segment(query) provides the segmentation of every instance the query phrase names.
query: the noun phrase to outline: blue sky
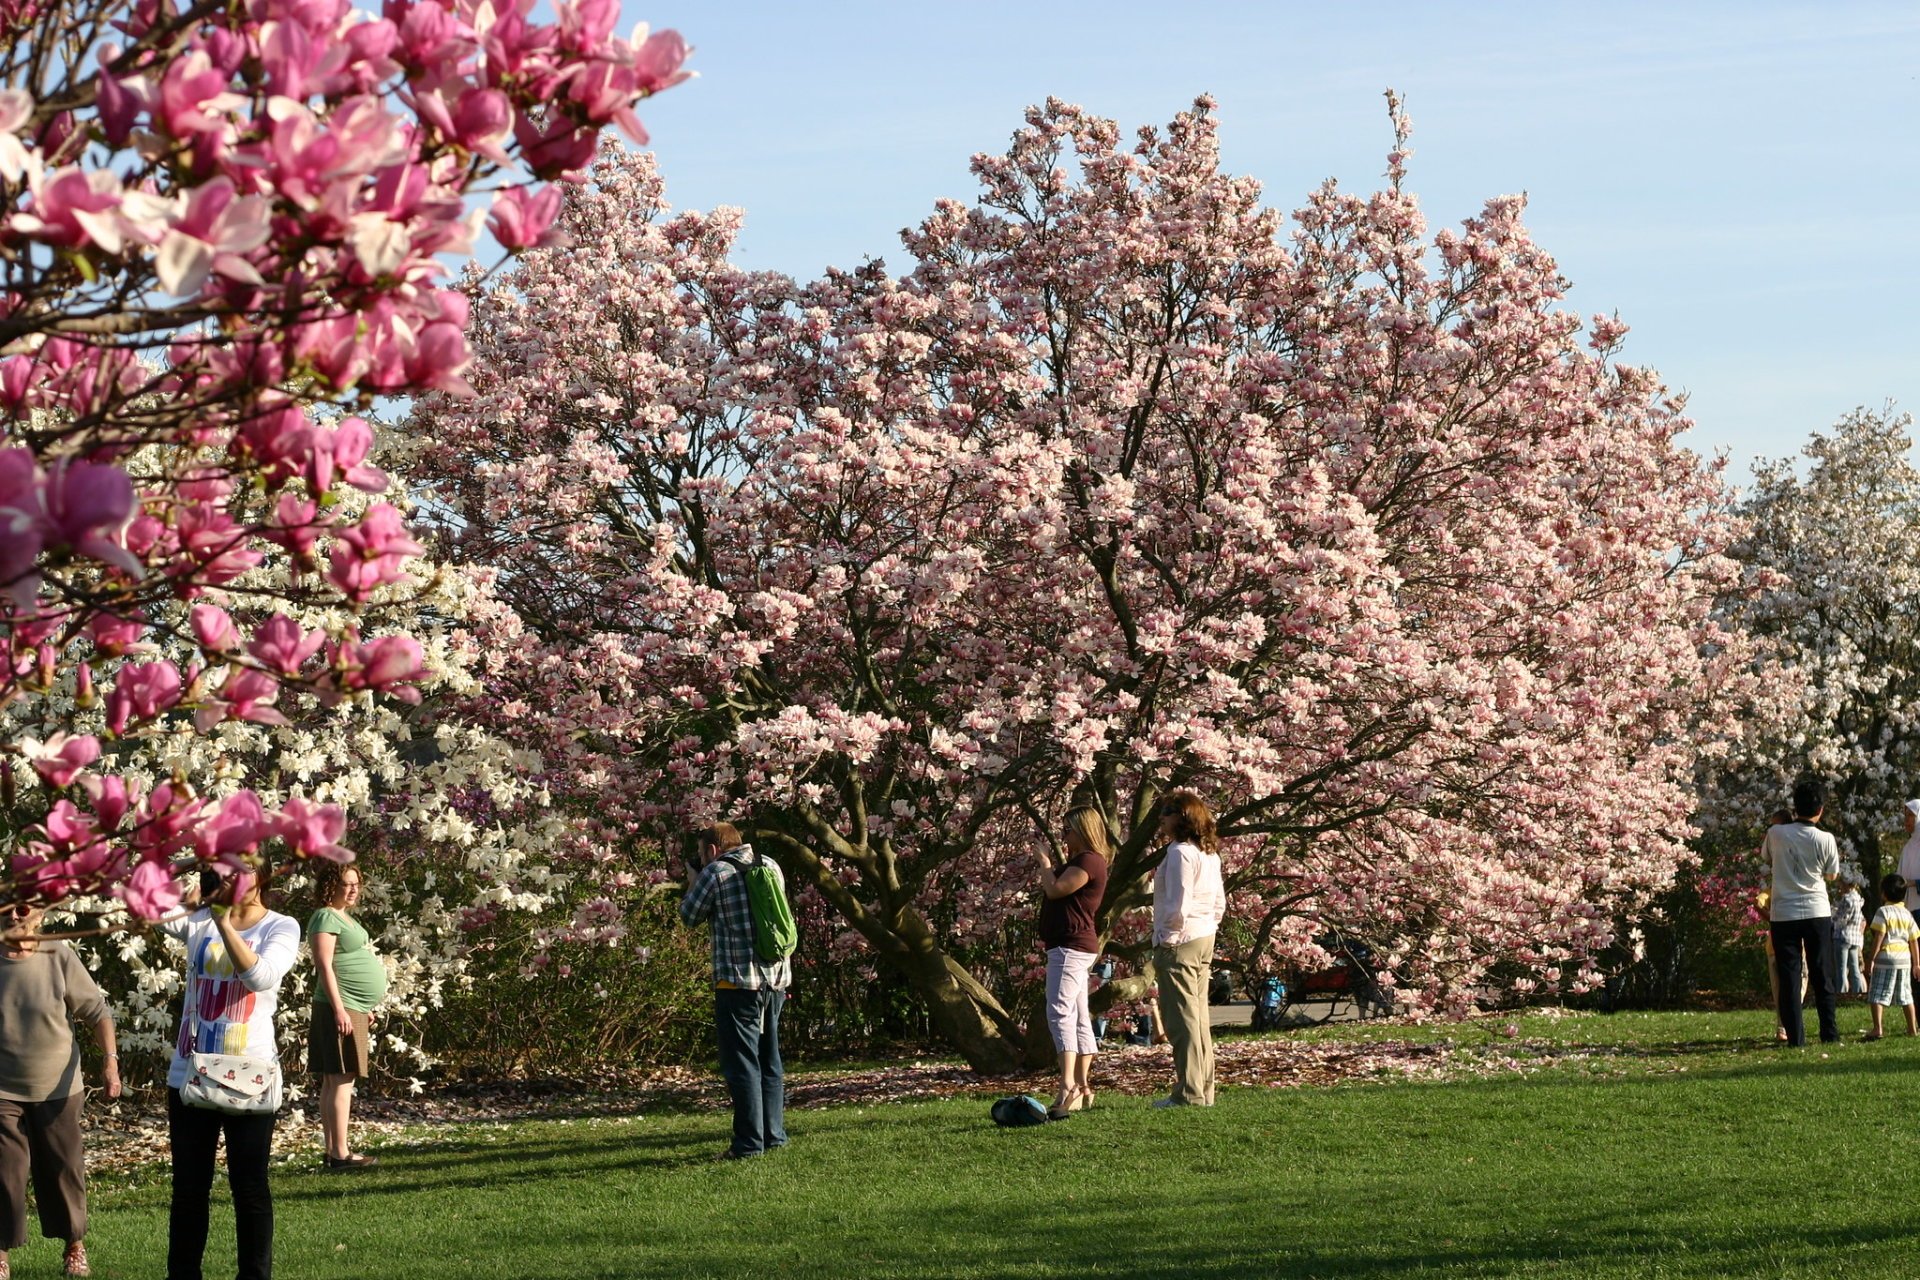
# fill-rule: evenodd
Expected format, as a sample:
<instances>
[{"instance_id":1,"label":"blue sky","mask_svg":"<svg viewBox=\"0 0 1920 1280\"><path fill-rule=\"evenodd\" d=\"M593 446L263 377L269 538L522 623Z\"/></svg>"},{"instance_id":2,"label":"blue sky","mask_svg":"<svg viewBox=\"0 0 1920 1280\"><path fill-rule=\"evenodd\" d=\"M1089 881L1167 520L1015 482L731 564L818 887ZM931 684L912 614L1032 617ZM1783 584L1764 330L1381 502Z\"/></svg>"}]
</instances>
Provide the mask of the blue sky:
<instances>
[{"instance_id":1,"label":"blue sky","mask_svg":"<svg viewBox=\"0 0 1920 1280\"><path fill-rule=\"evenodd\" d=\"M968 156L1003 147L1026 105L1053 93L1133 127L1163 122L1204 91L1219 99L1226 167L1262 180L1269 203L1291 210L1325 176L1371 190L1391 141L1381 91L1392 85L1407 97L1415 128L1410 182L1434 223L1456 222L1493 194L1526 190L1531 228L1575 285L1569 302L1583 314L1617 311L1633 328L1625 353L1691 394L1695 447L1747 458L1795 452L1808 433L1857 405L1920 404L1920 4L1217 3L1205 6L1130 3L796 4L627 0L626 20L676 27L694 44L699 78L648 104L643 112L676 207L744 206L741 262L806 276L875 255L904 268L897 230L922 218L939 196L972 197Z\"/></svg>"}]
</instances>

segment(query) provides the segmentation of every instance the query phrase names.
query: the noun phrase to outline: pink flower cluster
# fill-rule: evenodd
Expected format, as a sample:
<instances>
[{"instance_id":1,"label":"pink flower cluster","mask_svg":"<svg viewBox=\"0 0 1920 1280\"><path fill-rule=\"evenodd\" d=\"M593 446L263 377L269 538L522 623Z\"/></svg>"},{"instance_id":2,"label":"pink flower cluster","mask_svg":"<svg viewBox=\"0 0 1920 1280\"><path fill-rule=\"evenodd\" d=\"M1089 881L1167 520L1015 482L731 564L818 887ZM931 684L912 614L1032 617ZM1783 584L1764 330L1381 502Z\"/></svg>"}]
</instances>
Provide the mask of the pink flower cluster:
<instances>
[{"instance_id":1,"label":"pink flower cluster","mask_svg":"<svg viewBox=\"0 0 1920 1280\"><path fill-rule=\"evenodd\" d=\"M590 164L606 125L644 141L635 105L684 79L685 43L674 32L615 34L615 0L388 0L374 13L345 0L258 0L220 8L161 0L79 0L52 23L10 14L0 68L0 560L0 703L42 735L0 743L10 806L43 807L42 846L16 863L12 892L41 900L138 884L128 903L144 914L168 896L153 866L181 851L214 853L191 829L232 819L235 850L267 832L304 854L339 849L293 808L251 823L237 798L216 809L162 787L121 805L141 809L133 827L83 819L64 793L110 788L97 735L138 736L187 718L203 731L227 719L284 724L298 699L390 695L417 701L423 650L410 635L311 634L294 621L295 607L340 602L364 610L404 589L420 546L397 505L341 501L388 490L369 424L352 413L379 395L466 391L468 299L447 281L449 260L470 254L488 216L473 199L491 193L493 231L508 250L554 243L559 180ZM183 843L128 841L163 818L188 830ZM258 570L293 587L261 588Z\"/></svg>"}]
</instances>

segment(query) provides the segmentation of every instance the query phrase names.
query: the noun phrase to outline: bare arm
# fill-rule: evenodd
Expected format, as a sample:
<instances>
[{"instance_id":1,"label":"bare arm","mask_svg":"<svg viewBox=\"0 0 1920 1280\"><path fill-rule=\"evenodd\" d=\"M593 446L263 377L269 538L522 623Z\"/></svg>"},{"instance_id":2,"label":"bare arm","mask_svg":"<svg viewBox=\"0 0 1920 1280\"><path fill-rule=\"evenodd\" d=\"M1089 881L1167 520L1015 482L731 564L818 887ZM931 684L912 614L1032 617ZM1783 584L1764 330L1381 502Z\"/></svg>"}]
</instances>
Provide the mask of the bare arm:
<instances>
[{"instance_id":1,"label":"bare arm","mask_svg":"<svg viewBox=\"0 0 1920 1280\"><path fill-rule=\"evenodd\" d=\"M1039 867L1039 882L1044 895L1049 899L1059 899L1076 893L1087 884L1090 878L1087 872L1080 867L1068 866L1062 869L1055 869L1046 849L1035 849Z\"/></svg>"},{"instance_id":2,"label":"bare arm","mask_svg":"<svg viewBox=\"0 0 1920 1280\"><path fill-rule=\"evenodd\" d=\"M122 1084L118 1068L116 1028L111 1013L106 1013L94 1022L94 1032L103 1055L103 1084L108 1098L119 1098L122 1093Z\"/></svg>"}]
</instances>

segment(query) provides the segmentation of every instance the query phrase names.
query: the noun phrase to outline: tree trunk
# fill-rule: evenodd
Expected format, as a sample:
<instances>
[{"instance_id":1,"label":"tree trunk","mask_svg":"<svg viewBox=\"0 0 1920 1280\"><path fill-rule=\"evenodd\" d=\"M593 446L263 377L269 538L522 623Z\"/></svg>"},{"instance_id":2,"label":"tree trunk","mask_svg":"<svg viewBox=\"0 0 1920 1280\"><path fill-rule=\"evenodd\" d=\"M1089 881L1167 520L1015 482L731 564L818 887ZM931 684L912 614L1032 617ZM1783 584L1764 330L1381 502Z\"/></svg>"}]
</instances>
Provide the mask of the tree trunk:
<instances>
[{"instance_id":1,"label":"tree trunk","mask_svg":"<svg viewBox=\"0 0 1920 1280\"><path fill-rule=\"evenodd\" d=\"M1010 1074L1020 1069L1023 1057L1015 1022L986 988L960 965L940 950L924 951L917 948L900 957L889 957L925 1002L939 1037L963 1055L971 1070L985 1074Z\"/></svg>"}]
</instances>

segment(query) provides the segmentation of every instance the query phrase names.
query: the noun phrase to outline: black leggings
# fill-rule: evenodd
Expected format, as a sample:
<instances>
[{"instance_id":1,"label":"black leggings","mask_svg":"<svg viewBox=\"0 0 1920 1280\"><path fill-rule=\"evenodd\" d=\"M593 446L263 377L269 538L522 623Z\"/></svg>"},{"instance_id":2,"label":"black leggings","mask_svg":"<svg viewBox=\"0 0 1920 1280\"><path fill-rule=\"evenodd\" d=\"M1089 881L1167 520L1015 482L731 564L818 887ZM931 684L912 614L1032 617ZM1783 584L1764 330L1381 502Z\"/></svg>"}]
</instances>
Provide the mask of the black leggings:
<instances>
[{"instance_id":1,"label":"black leggings","mask_svg":"<svg viewBox=\"0 0 1920 1280\"><path fill-rule=\"evenodd\" d=\"M225 1132L229 1183L235 1211L237 1243L237 1280L270 1280L272 1265L273 1208L268 1178L274 1114L238 1115L184 1105L177 1089L169 1089L168 1107L172 1168L172 1191L168 1259L168 1280L202 1280L202 1261L208 1237L210 1197L218 1138Z\"/></svg>"}]
</instances>

